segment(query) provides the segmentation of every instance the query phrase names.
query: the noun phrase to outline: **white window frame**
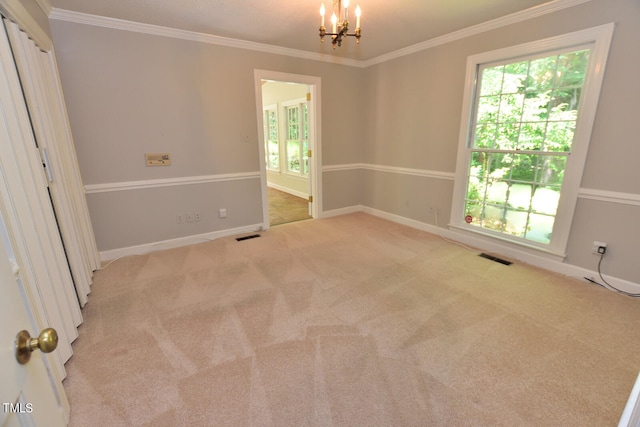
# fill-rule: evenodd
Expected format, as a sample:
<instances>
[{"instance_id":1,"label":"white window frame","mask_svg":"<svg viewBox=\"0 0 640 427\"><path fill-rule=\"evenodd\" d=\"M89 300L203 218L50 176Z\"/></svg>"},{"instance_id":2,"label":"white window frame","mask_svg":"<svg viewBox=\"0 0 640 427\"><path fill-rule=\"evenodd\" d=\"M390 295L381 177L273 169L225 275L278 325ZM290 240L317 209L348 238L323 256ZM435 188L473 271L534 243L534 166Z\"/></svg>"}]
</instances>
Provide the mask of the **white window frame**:
<instances>
[{"instance_id":1,"label":"white window frame","mask_svg":"<svg viewBox=\"0 0 640 427\"><path fill-rule=\"evenodd\" d=\"M282 154L281 133L280 114L277 103L272 105L264 106L263 109L264 140L265 152L265 156L266 170L273 172L280 172L282 163ZM268 157L269 155L268 144L269 132L269 123L265 115L270 111L275 111L276 115L276 121L278 140L277 139L278 149L278 168L271 168Z\"/></svg>"},{"instance_id":2,"label":"white window frame","mask_svg":"<svg viewBox=\"0 0 640 427\"><path fill-rule=\"evenodd\" d=\"M283 143L280 149L281 156L281 169L282 173L296 177L308 178L308 173L304 173L304 168L303 161L305 157L302 148L302 141L307 141L307 147L309 144L309 140L302 138L304 125L308 127L308 123L304 120L304 116L302 112L302 107L307 105L307 100L303 98L283 102L282 105L281 103L283 120L281 120L281 140ZM290 107L298 107L299 117L298 117L300 129L299 128L300 144L299 150L300 160L300 171L298 172L289 170L289 166L287 149L288 137L288 119L287 108Z\"/></svg>"},{"instance_id":3,"label":"white window frame","mask_svg":"<svg viewBox=\"0 0 640 427\"><path fill-rule=\"evenodd\" d=\"M609 51L615 25L608 24L538 41L468 56L456 171L451 216L449 226L460 231L493 238L516 245L526 250L533 249L561 259L565 257L571 224L577 201L581 179L583 173ZM469 168L471 152L471 139L475 110L475 99L478 80L478 71L481 65L496 62L510 61L515 62L520 58L585 45L591 49L581 100L581 104L570 155L567 161L558 209L556 216L550 244L538 243L492 231L466 223L464 217L465 199L469 177Z\"/></svg>"}]
</instances>

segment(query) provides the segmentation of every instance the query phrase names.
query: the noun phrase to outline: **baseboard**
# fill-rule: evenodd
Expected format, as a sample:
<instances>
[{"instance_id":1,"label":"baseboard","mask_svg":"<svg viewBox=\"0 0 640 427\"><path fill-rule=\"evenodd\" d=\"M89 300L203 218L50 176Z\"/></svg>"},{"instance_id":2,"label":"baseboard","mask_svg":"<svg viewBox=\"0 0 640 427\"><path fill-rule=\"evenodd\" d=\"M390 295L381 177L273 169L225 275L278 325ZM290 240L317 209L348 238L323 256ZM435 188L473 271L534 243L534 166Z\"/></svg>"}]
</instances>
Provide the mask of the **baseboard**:
<instances>
[{"instance_id":1,"label":"baseboard","mask_svg":"<svg viewBox=\"0 0 640 427\"><path fill-rule=\"evenodd\" d=\"M387 212L360 205L323 212L323 218L358 212L362 212L400 224L431 233L456 242L513 259L550 271L583 280L586 276L601 283L598 272L581 267L561 262L542 255L538 256L523 250L515 250L510 247L506 248L499 242L489 242L485 239L443 228ZM606 279L608 283L616 288L625 292L640 294L640 284L618 278L607 276ZM586 284L590 283L585 280Z\"/></svg>"},{"instance_id":2,"label":"baseboard","mask_svg":"<svg viewBox=\"0 0 640 427\"><path fill-rule=\"evenodd\" d=\"M269 182L268 181L267 186L272 188L292 195L298 197L305 199L308 199L308 194L303 192L298 191L290 188Z\"/></svg>"},{"instance_id":3,"label":"baseboard","mask_svg":"<svg viewBox=\"0 0 640 427\"><path fill-rule=\"evenodd\" d=\"M405 217L396 214L392 214L387 212L364 206L363 206L361 211L372 215L381 218L403 225L407 226L427 232L434 234L441 235L441 231L447 231L440 228L430 224L425 223Z\"/></svg>"},{"instance_id":4,"label":"baseboard","mask_svg":"<svg viewBox=\"0 0 640 427\"><path fill-rule=\"evenodd\" d=\"M327 218L344 215L350 214L358 212L364 212L365 207L360 205L355 205L357 206L353 206L326 211L325 211L320 214L320 218Z\"/></svg>"},{"instance_id":5,"label":"baseboard","mask_svg":"<svg viewBox=\"0 0 640 427\"><path fill-rule=\"evenodd\" d=\"M169 249L201 243L225 237L262 230L262 224L251 225L196 235L189 236L140 245L99 252L102 262L109 261L132 255L143 255L154 252Z\"/></svg>"},{"instance_id":6,"label":"baseboard","mask_svg":"<svg viewBox=\"0 0 640 427\"><path fill-rule=\"evenodd\" d=\"M586 283L590 283L583 278L587 277L600 283L602 282L597 271L592 270L559 261L551 257L547 257L543 255L536 255L526 251L514 249L511 247L507 248L498 241L493 242L477 237L447 229L442 229L440 235L449 239L478 248L485 251L501 255L510 258L550 271L582 280ZM623 279L607 276L606 279L609 284L622 291L632 293L640 293L640 285ZM594 260L594 266L598 261Z\"/></svg>"}]
</instances>

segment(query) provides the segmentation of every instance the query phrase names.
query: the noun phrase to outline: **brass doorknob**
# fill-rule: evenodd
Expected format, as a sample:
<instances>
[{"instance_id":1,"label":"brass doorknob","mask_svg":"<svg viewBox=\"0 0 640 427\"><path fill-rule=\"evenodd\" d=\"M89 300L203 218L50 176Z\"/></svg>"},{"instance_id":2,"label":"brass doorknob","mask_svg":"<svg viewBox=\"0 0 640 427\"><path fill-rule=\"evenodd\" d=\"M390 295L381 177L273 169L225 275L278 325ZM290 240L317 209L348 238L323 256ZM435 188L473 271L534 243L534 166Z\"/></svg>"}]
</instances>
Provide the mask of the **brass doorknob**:
<instances>
[{"instance_id":1,"label":"brass doorknob","mask_svg":"<svg viewBox=\"0 0 640 427\"><path fill-rule=\"evenodd\" d=\"M32 338L28 331L24 330L18 333L16 340L16 359L21 364L25 364L30 360L31 354L35 349L39 349L44 353L50 353L56 349L58 341L58 335L54 328L43 329L37 338Z\"/></svg>"}]
</instances>

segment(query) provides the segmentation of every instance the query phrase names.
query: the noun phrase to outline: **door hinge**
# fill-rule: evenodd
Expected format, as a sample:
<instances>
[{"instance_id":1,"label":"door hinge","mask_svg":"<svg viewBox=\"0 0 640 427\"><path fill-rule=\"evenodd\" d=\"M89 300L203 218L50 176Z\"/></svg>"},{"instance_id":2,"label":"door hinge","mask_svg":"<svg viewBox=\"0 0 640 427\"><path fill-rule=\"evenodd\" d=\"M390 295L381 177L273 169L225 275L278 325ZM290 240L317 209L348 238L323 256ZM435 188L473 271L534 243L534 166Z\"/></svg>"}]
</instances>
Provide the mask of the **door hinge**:
<instances>
[{"instance_id":1,"label":"door hinge","mask_svg":"<svg viewBox=\"0 0 640 427\"><path fill-rule=\"evenodd\" d=\"M307 152L308 157L312 157L312 150L308 150L308 154Z\"/></svg>"},{"instance_id":2,"label":"door hinge","mask_svg":"<svg viewBox=\"0 0 640 427\"><path fill-rule=\"evenodd\" d=\"M51 163L50 161L48 152L46 148L42 148L40 151L41 158L44 170L45 170L46 174L47 177L50 183L54 183L54 178L52 169L51 168Z\"/></svg>"},{"instance_id":3,"label":"door hinge","mask_svg":"<svg viewBox=\"0 0 640 427\"><path fill-rule=\"evenodd\" d=\"M311 101L311 93L307 93L306 95L306 99L307 101Z\"/></svg>"},{"instance_id":4,"label":"door hinge","mask_svg":"<svg viewBox=\"0 0 640 427\"><path fill-rule=\"evenodd\" d=\"M311 195L309 195L308 200L310 203L313 203L313 196Z\"/></svg>"}]
</instances>

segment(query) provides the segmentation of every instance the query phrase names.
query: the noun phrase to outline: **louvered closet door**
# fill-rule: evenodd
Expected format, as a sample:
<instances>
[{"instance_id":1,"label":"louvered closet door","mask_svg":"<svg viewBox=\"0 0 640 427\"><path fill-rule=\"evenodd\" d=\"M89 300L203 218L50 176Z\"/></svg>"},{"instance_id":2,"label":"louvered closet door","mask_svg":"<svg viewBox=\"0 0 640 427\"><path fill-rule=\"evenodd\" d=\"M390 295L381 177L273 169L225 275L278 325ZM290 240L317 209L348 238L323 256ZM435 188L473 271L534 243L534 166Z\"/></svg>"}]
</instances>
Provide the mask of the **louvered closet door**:
<instances>
[{"instance_id":1,"label":"louvered closet door","mask_svg":"<svg viewBox=\"0 0 640 427\"><path fill-rule=\"evenodd\" d=\"M35 134L36 140L46 171L49 188L58 223L66 249L66 254L76 289L78 299L82 306L86 303L93 271L98 268L99 258L96 251L83 189L64 105L53 53L41 51L29 37L10 21L5 19L5 23L22 83Z\"/></svg>"},{"instance_id":2,"label":"louvered closet door","mask_svg":"<svg viewBox=\"0 0 640 427\"><path fill-rule=\"evenodd\" d=\"M69 306L64 298L52 284L60 274L52 271L50 259L52 252L61 246L60 237L51 239L47 221L54 214L47 196L41 164L39 165L32 127L8 37L3 25L0 25L0 119L4 128L0 142L0 210L4 243L7 249L6 255L11 255L15 281L4 281L0 287L7 291L3 298L16 294L21 295L30 318L30 325L21 326L37 332L48 325L57 329L60 334L58 349L43 358L49 377L46 382L50 384L64 413L68 415L69 407L62 383L65 373L63 362L71 356L70 340L77 335L73 326L73 305ZM20 376L13 378L4 378L0 387L5 395L14 383L21 389L24 371L20 371ZM17 333L13 330L8 330L3 326L5 336ZM6 353L11 355L10 348L6 346ZM11 305L17 305L12 298Z\"/></svg>"},{"instance_id":3,"label":"louvered closet door","mask_svg":"<svg viewBox=\"0 0 640 427\"><path fill-rule=\"evenodd\" d=\"M57 226L34 136L34 130L29 118L36 116L39 112L26 110L24 91L26 86L18 76L12 52L16 49L7 45L8 39L3 27L3 60L10 89L11 88L15 112L23 137L21 143L9 143L4 141L0 153L7 194L4 199L5 211L3 215L9 223L8 227L14 251L18 252L18 263L25 278L25 291L38 326L50 325L58 331L60 342L54 358L59 359L57 364L60 375L64 375L63 363L71 357L72 352L70 343L77 337L76 327L81 321L81 315Z\"/></svg>"},{"instance_id":4,"label":"louvered closet door","mask_svg":"<svg viewBox=\"0 0 640 427\"><path fill-rule=\"evenodd\" d=\"M60 88L59 80L52 52L43 52L12 22L3 18L1 55L15 109L12 113L20 125L22 143L0 141L0 156L4 186L0 190L3 215L24 281L24 291L35 321L41 328L52 326L59 332L59 347L51 356L52 369L56 379L61 381L65 376L64 364L72 355L71 342L78 336L77 327L82 321L80 302L86 302L93 270L97 269L99 260L91 227ZM45 159L47 167L43 169Z\"/></svg>"}]
</instances>

